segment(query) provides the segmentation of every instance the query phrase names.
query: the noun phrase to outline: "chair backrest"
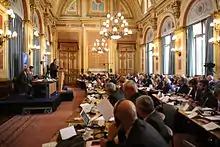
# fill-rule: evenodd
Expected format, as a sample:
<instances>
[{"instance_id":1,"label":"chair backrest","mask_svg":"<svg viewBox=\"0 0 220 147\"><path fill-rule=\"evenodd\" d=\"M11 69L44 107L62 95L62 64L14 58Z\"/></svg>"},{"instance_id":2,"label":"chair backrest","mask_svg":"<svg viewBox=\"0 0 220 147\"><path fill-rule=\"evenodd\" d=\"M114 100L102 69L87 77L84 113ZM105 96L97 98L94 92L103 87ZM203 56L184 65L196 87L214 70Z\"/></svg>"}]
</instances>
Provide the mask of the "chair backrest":
<instances>
[{"instance_id":1,"label":"chair backrest","mask_svg":"<svg viewBox=\"0 0 220 147\"><path fill-rule=\"evenodd\" d=\"M163 113L159 112L158 113L159 115L162 120L164 121L166 117Z\"/></svg>"},{"instance_id":2,"label":"chair backrest","mask_svg":"<svg viewBox=\"0 0 220 147\"><path fill-rule=\"evenodd\" d=\"M182 143L181 147L196 147L196 146L186 140L183 140Z\"/></svg>"},{"instance_id":3,"label":"chair backrest","mask_svg":"<svg viewBox=\"0 0 220 147\"><path fill-rule=\"evenodd\" d=\"M172 106L167 104L163 104L162 110L163 109L162 111L165 116L166 116L164 121L166 125L168 125L173 131L175 127L175 119L177 115L177 110L176 108Z\"/></svg>"},{"instance_id":4,"label":"chair backrest","mask_svg":"<svg viewBox=\"0 0 220 147\"><path fill-rule=\"evenodd\" d=\"M169 126L165 125L165 126L167 129L170 136L171 137L173 137L173 132L171 128Z\"/></svg>"}]
</instances>

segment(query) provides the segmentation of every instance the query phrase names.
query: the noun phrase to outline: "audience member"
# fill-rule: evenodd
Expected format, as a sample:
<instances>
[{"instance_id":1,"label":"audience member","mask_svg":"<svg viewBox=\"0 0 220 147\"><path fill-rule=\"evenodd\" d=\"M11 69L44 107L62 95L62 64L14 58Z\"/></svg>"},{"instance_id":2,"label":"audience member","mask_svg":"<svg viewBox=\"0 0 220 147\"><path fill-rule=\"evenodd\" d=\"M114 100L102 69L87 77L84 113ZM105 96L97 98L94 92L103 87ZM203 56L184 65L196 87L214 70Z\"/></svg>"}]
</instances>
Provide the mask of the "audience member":
<instances>
[{"instance_id":1,"label":"audience member","mask_svg":"<svg viewBox=\"0 0 220 147\"><path fill-rule=\"evenodd\" d=\"M116 104L114 110L115 124L111 125L109 128L108 136L107 140L103 139L101 141L101 147L116 147L114 146L125 147L168 147L168 145L159 133L149 124L142 120L138 119L136 110L135 106L131 101L127 100L122 100L117 103ZM125 132L123 135L126 137L124 141L125 142L120 142L120 140L118 145L115 144L114 138L118 135L122 135L117 133L121 131L119 130L123 130L120 132Z\"/></svg>"},{"instance_id":2,"label":"audience member","mask_svg":"<svg viewBox=\"0 0 220 147\"><path fill-rule=\"evenodd\" d=\"M161 135L167 142L169 142L171 138L168 132L168 130L163 121L161 117L154 107L154 103L151 97L144 95L137 98L136 103L136 107L138 116L140 117L153 126Z\"/></svg>"},{"instance_id":3,"label":"audience member","mask_svg":"<svg viewBox=\"0 0 220 147\"><path fill-rule=\"evenodd\" d=\"M138 91L138 88L134 81L130 80L129 80L125 82L123 86L123 91L126 99L131 100L135 105L136 98L137 98L141 95Z\"/></svg>"},{"instance_id":4,"label":"audience member","mask_svg":"<svg viewBox=\"0 0 220 147\"><path fill-rule=\"evenodd\" d=\"M111 83L107 83L106 85L106 89L108 96L108 98L111 104L114 106L117 101L123 99L124 97L123 93L121 93L119 89L117 89L115 84L110 82Z\"/></svg>"}]
</instances>

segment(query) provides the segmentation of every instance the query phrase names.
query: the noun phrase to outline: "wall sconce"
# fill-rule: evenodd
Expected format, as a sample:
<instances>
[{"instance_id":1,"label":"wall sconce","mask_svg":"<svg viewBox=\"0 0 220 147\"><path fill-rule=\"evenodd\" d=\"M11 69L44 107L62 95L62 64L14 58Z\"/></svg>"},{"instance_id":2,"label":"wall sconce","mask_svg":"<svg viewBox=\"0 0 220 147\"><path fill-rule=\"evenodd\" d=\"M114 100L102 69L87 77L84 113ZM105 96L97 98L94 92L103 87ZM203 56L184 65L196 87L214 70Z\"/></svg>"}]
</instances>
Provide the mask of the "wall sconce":
<instances>
[{"instance_id":1,"label":"wall sconce","mask_svg":"<svg viewBox=\"0 0 220 147\"><path fill-rule=\"evenodd\" d=\"M4 41L9 39L12 38L16 38L18 35L16 31L11 32L13 31L10 30L7 30L5 27L4 31L3 29L0 29L0 46L2 46ZM13 19L13 28L14 26L14 21L15 15L12 9L8 9L6 12L10 17L11 18ZM8 24L8 21L4 22L5 24L6 27Z\"/></svg>"},{"instance_id":2,"label":"wall sconce","mask_svg":"<svg viewBox=\"0 0 220 147\"><path fill-rule=\"evenodd\" d=\"M156 58L157 61L158 59L159 53L153 53L152 56Z\"/></svg>"},{"instance_id":3,"label":"wall sconce","mask_svg":"<svg viewBox=\"0 0 220 147\"><path fill-rule=\"evenodd\" d=\"M51 55L51 52L43 52L44 56L48 56Z\"/></svg>"},{"instance_id":4,"label":"wall sconce","mask_svg":"<svg viewBox=\"0 0 220 147\"><path fill-rule=\"evenodd\" d=\"M208 40L209 43L216 44L220 43L220 36L218 37L217 38L217 39L213 37Z\"/></svg>"},{"instance_id":5,"label":"wall sconce","mask_svg":"<svg viewBox=\"0 0 220 147\"><path fill-rule=\"evenodd\" d=\"M172 48L171 50L172 52L176 52L180 58L181 55L182 47L180 48Z\"/></svg>"},{"instance_id":6,"label":"wall sconce","mask_svg":"<svg viewBox=\"0 0 220 147\"><path fill-rule=\"evenodd\" d=\"M46 41L46 45L49 46L50 46L50 42L48 41Z\"/></svg>"}]
</instances>

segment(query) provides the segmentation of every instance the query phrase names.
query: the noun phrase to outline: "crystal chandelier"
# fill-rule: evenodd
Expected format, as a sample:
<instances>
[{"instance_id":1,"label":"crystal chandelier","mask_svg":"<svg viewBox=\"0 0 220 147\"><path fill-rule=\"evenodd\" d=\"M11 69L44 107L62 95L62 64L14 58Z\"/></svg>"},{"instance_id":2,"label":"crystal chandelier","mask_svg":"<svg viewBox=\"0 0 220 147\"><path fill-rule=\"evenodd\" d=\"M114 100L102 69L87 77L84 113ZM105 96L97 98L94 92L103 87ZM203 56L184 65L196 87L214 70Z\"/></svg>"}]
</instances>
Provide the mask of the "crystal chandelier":
<instances>
[{"instance_id":1,"label":"crystal chandelier","mask_svg":"<svg viewBox=\"0 0 220 147\"><path fill-rule=\"evenodd\" d=\"M107 18L105 22L103 22L103 27L101 31L100 32L100 36L102 36L104 38L110 38L116 40L128 35L131 35L132 34L132 30L130 29L128 29L128 22L126 21L124 17L121 13L117 13L117 14L113 16L109 13L107 14Z\"/></svg>"},{"instance_id":2,"label":"crystal chandelier","mask_svg":"<svg viewBox=\"0 0 220 147\"><path fill-rule=\"evenodd\" d=\"M108 52L109 51L108 46L108 45L105 39L101 38L103 39L96 39L96 40L93 45L92 51L97 53L101 54L105 52Z\"/></svg>"}]
</instances>

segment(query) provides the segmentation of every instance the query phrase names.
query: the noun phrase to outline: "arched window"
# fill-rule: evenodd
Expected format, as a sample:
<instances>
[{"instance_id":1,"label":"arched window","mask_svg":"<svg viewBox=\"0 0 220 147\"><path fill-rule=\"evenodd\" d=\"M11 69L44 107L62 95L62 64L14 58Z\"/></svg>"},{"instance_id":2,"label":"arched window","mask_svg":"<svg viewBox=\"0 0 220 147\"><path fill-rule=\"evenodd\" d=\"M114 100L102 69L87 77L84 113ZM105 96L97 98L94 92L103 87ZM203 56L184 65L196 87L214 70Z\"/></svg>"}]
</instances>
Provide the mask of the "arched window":
<instances>
[{"instance_id":1,"label":"arched window","mask_svg":"<svg viewBox=\"0 0 220 147\"><path fill-rule=\"evenodd\" d=\"M213 37L213 29L214 28L210 27L210 23L214 20L213 19L210 15L214 10L214 6L213 1L209 0L196 0L191 6L188 13L187 12L186 24L188 29L187 32L187 74L190 76L207 74L204 67L205 63L213 63L213 45L209 43L208 42L209 39Z\"/></svg>"},{"instance_id":2,"label":"arched window","mask_svg":"<svg viewBox=\"0 0 220 147\"><path fill-rule=\"evenodd\" d=\"M171 49L175 47L175 41L172 40L174 33L173 35L174 27L174 22L172 18L171 17L167 17L164 21L162 25L161 31L162 43L162 54L163 72L165 74L174 74L175 70L174 68L175 66L175 52L172 52Z\"/></svg>"},{"instance_id":3,"label":"arched window","mask_svg":"<svg viewBox=\"0 0 220 147\"><path fill-rule=\"evenodd\" d=\"M154 72L154 65L153 54L154 50L152 49L154 49L153 42L154 36L154 32L152 28L150 30L149 28L146 34L146 73L151 74Z\"/></svg>"},{"instance_id":4,"label":"arched window","mask_svg":"<svg viewBox=\"0 0 220 147\"><path fill-rule=\"evenodd\" d=\"M104 0L93 0L92 5L92 10L97 11L104 11Z\"/></svg>"},{"instance_id":5,"label":"arched window","mask_svg":"<svg viewBox=\"0 0 220 147\"><path fill-rule=\"evenodd\" d=\"M33 47L32 45L33 58L34 74L39 74L40 70L40 58L41 60L40 53L40 40L39 36L40 28L39 17L37 13L35 12L33 16L34 27L33 32Z\"/></svg>"}]
</instances>

